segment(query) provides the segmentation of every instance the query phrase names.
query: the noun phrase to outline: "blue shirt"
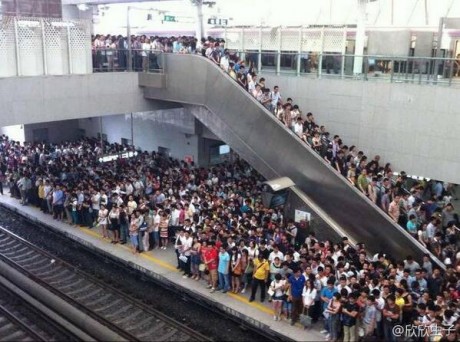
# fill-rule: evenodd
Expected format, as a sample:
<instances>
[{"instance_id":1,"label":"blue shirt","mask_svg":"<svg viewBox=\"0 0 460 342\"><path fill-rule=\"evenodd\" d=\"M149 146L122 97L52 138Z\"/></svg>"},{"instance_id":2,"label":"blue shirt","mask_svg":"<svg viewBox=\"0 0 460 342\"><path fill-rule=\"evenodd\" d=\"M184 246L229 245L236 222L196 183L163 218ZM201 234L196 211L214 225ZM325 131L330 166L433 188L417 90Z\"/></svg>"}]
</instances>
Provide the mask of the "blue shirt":
<instances>
[{"instance_id":1,"label":"blue shirt","mask_svg":"<svg viewBox=\"0 0 460 342\"><path fill-rule=\"evenodd\" d=\"M337 290L334 286L332 289L329 289L326 285L321 291L321 296L324 297L329 298L327 299L332 299L333 295L337 292ZM328 302L323 302L323 309L326 309L328 305Z\"/></svg>"},{"instance_id":2,"label":"blue shirt","mask_svg":"<svg viewBox=\"0 0 460 342\"><path fill-rule=\"evenodd\" d=\"M297 298L301 298L306 279L303 275L296 279L295 275L291 275L288 280L291 286L291 296Z\"/></svg>"},{"instance_id":3,"label":"blue shirt","mask_svg":"<svg viewBox=\"0 0 460 342\"><path fill-rule=\"evenodd\" d=\"M230 258L229 254L226 252L224 253L219 253L219 258L218 271L219 273L228 274L229 270L229 266Z\"/></svg>"},{"instance_id":4,"label":"blue shirt","mask_svg":"<svg viewBox=\"0 0 460 342\"><path fill-rule=\"evenodd\" d=\"M410 220L409 220L406 225L406 227L408 231L408 232L413 234L417 233L417 224L413 222Z\"/></svg>"}]
</instances>

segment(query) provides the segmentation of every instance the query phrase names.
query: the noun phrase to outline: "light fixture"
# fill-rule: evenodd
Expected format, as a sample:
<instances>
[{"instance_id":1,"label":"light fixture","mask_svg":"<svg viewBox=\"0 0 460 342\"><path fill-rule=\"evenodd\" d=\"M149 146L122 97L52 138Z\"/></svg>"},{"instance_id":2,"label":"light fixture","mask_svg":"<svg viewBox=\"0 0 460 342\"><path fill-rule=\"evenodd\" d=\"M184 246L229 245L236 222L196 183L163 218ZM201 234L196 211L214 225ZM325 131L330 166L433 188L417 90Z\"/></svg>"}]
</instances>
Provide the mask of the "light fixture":
<instances>
[{"instance_id":1,"label":"light fixture","mask_svg":"<svg viewBox=\"0 0 460 342\"><path fill-rule=\"evenodd\" d=\"M51 25L54 27L74 27L75 25L74 23L70 22L51 22Z\"/></svg>"},{"instance_id":2,"label":"light fixture","mask_svg":"<svg viewBox=\"0 0 460 342\"><path fill-rule=\"evenodd\" d=\"M89 8L91 7L86 4L78 4L76 5L79 11L87 11L89 9L91 9Z\"/></svg>"},{"instance_id":3,"label":"light fixture","mask_svg":"<svg viewBox=\"0 0 460 342\"><path fill-rule=\"evenodd\" d=\"M37 21L21 20L19 21L18 22L18 26L23 27L36 27L40 26L40 22Z\"/></svg>"}]
</instances>

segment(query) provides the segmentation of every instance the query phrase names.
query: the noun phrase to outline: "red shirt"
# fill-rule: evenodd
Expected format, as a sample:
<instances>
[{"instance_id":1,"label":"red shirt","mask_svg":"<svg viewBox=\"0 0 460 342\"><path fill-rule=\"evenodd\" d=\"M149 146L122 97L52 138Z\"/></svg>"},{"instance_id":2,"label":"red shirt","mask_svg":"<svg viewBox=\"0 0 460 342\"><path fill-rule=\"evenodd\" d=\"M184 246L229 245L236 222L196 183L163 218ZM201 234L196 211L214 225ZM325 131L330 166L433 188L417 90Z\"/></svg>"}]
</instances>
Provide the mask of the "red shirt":
<instances>
[{"instance_id":1,"label":"red shirt","mask_svg":"<svg viewBox=\"0 0 460 342\"><path fill-rule=\"evenodd\" d=\"M216 270L218 266L218 253L216 248L210 247L212 248L207 249L204 254L204 258L206 262L210 262L207 264L209 270Z\"/></svg>"}]
</instances>

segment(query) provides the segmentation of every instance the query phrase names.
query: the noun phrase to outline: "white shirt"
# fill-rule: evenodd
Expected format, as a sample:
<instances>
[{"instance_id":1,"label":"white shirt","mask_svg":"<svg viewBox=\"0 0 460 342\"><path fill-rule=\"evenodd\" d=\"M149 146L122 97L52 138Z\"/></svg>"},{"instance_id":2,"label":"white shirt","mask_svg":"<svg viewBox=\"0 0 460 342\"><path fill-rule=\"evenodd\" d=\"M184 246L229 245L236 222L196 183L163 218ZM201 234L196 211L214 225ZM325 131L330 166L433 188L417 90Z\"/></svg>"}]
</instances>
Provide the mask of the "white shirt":
<instances>
[{"instance_id":1,"label":"white shirt","mask_svg":"<svg viewBox=\"0 0 460 342\"><path fill-rule=\"evenodd\" d=\"M225 71L227 71L229 67L229 60L227 56L222 56L220 60L220 64L221 68Z\"/></svg>"},{"instance_id":2,"label":"white shirt","mask_svg":"<svg viewBox=\"0 0 460 342\"><path fill-rule=\"evenodd\" d=\"M297 121L294 125L294 131L298 136L302 136L303 130L303 124L298 122Z\"/></svg>"},{"instance_id":3,"label":"white shirt","mask_svg":"<svg viewBox=\"0 0 460 342\"><path fill-rule=\"evenodd\" d=\"M271 286L274 291L274 295L275 297L279 297L283 295L284 293L284 289L286 282L287 281L283 279L278 281L274 280L273 280L270 286Z\"/></svg>"},{"instance_id":4,"label":"white shirt","mask_svg":"<svg viewBox=\"0 0 460 342\"><path fill-rule=\"evenodd\" d=\"M174 226L178 226L179 224L179 220L180 210L178 210L177 208L173 210L171 214L171 225Z\"/></svg>"},{"instance_id":5,"label":"white shirt","mask_svg":"<svg viewBox=\"0 0 460 342\"><path fill-rule=\"evenodd\" d=\"M97 194L92 195L91 199L92 205L92 209L95 210L99 210L100 208L100 197L101 197L99 193L95 193Z\"/></svg>"},{"instance_id":6,"label":"white shirt","mask_svg":"<svg viewBox=\"0 0 460 342\"><path fill-rule=\"evenodd\" d=\"M189 238L185 238L185 235L184 238L182 242L182 245L185 257L186 256L190 256L191 254L191 248L193 243L193 239L190 235Z\"/></svg>"},{"instance_id":7,"label":"white shirt","mask_svg":"<svg viewBox=\"0 0 460 342\"><path fill-rule=\"evenodd\" d=\"M377 307L376 320L377 322L381 321L382 317L382 311L385 305L385 300L381 297L377 298L376 299L376 309Z\"/></svg>"},{"instance_id":8,"label":"white shirt","mask_svg":"<svg viewBox=\"0 0 460 342\"><path fill-rule=\"evenodd\" d=\"M147 57L149 52L151 48L151 45L147 43L143 43L142 46L142 55L143 57Z\"/></svg>"},{"instance_id":9,"label":"white shirt","mask_svg":"<svg viewBox=\"0 0 460 342\"><path fill-rule=\"evenodd\" d=\"M159 230L159 226L161 218L162 217L158 214L156 214L153 221L153 231L158 232Z\"/></svg>"},{"instance_id":10,"label":"white shirt","mask_svg":"<svg viewBox=\"0 0 460 342\"><path fill-rule=\"evenodd\" d=\"M304 287L302 295L303 299L304 306L310 306L314 304L317 295L317 291L316 288L312 288L314 289Z\"/></svg>"},{"instance_id":11,"label":"white shirt","mask_svg":"<svg viewBox=\"0 0 460 342\"><path fill-rule=\"evenodd\" d=\"M284 254L280 251L277 252L273 251L269 254L269 258L268 259L270 263L273 262L276 257L278 257L282 262L284 259Z\"/></svg>"},{"instance_id":12,"label":"white shirt","mask_svg":"<svg viewBox=\"0 0 460 342\"><path fill-rule=\"evenodd\" d=\"M255 81L251 80L248 84L248 90L249 92L253 92L255 89L256 84Z\"/></svg>"},{"instance_id":13,"label":"white shirt","mask_svg":"<svg viewBox=\"0 0 460 342\"><path fill-rule=\"evenodd\" d=\"M281 95L279 91L277 93L273 92L271 92L271 96L272 100L271 102L272 106L276 106L279 100L281 100Z\"/></svg>"}]
</instances>

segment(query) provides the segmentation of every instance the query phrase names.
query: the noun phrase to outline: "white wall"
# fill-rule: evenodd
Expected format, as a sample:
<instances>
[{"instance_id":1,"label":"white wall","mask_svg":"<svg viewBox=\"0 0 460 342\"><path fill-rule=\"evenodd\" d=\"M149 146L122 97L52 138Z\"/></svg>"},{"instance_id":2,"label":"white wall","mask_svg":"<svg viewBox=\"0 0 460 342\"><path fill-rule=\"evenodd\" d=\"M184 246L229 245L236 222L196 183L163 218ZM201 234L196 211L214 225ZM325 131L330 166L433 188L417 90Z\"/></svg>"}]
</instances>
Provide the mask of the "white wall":
<instances>
[{"instance_id":1,"label":"white wall","mask_svg":"<svg viewBox=\"0 0 460 342\"><path fill-rule=\"evenodd\" d=\"M25 138L24 126L22 125L12 125L10 126L0 127L0 134L4 134L14 141L18 141L22 143L24 142Z\"/></svg>"},{"instance_id":2,"label":"white wall","mask_svg":"<svg viewBox=\"0 0 460 342\"><path fill-rule=\"evenodd\" d=\"M267 75L268 86L272 87L277 83L284 98L291 96L305 114L310 111L315 115L317 124L324 125L331 134L339 134L347 145L356 145L370 157L376 154L381 155L384 161L392 162L394 170L404 170L409 174L447 181L460 184L460 161L457 154L460 149L460 140L457 135L460 124L460 107L458 103L458 89L441 86L428 86L405 84L393 84L367 81L346 80L312 79L300 77Z\"/></svg>"},{"instance_id":3,"label":"white wall","mask_svg":"<svg viewBox=\"0 0 460 342\"><path fill-rule=\"evenodd\" d=\"M171 157L183 159L185 155L191 155L195 161L198 161L198 136L193 134L187 129L182 129L175 125L167 123L155 121L148 119L136 118L133 120L134 142L135 146L139 147L144 150L150 151L154 150L157 151L159 146L165 147L170 149ZM121 138L131 139L131 122L130 115L116 115L106 116L102 118L102 130L103 134L107 134L107 138L110 143L121 143ZM95 138L100 131L100 123L99 118L95 118L83 119L78 120L78 127L86 130L86 136Z\"/></svg>"}]
</instances>

